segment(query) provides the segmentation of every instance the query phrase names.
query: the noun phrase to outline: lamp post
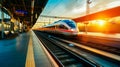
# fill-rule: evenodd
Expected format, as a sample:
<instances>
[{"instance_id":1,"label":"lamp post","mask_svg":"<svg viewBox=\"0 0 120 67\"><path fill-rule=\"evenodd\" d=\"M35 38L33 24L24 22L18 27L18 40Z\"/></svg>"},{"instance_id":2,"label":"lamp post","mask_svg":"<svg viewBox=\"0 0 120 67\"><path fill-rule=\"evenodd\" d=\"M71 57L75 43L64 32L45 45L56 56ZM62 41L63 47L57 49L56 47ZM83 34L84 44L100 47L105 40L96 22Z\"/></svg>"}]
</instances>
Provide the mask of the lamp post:
<instances>
[{"instance_id":1,"label":"lamp post","mask_svg":"<svg viewBox=\"0 0 120 67\"><path fill-rule=\"evenodd\" d=\"M90 10L89 5L93 2L90 0L86 0L86 15L88 15ZM85 24L85 32L87 35L87 28L88 22L86 20L84 24Z\"/></svg>"}]
</instances>

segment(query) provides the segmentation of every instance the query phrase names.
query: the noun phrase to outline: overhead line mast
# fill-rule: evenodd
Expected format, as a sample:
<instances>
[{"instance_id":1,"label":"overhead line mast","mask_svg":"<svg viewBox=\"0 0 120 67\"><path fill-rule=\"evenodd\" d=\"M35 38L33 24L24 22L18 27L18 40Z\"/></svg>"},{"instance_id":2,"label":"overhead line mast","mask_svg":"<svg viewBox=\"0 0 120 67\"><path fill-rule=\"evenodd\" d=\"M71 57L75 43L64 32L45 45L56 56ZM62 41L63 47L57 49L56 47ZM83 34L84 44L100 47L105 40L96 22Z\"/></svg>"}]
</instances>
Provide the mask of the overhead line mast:
<instances>
[{"instance_id":1,"label":"overhead line mast","mask_svg":"<svg viewBox=\"0 0 120 67\"><path fill-rule=\"evenodd\" d=\"M90 12L90 6L89 6L92 2L92 0L87 0L86 3L86 14L87 16ZM85 32L87 35L87 27L88 21L86 21L85 24Z\"/></svg>"}]
</instances>

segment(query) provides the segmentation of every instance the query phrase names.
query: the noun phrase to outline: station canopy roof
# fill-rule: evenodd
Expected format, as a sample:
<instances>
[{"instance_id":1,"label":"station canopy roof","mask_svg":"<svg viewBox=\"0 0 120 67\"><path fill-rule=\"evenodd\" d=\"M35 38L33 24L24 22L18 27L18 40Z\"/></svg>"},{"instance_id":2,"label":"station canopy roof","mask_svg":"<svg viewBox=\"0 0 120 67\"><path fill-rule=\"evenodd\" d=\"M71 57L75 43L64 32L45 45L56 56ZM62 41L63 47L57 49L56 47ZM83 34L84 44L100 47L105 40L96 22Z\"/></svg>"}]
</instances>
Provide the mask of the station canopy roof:
<instances>
[{"instance_id":1,"label":"station canopy roof","mask_svg":"<svg viewBox=\"0 0 120 67\"><path fill-rule=\"evenodd\" d=\"M38 18L38 17L44 8L46 4L48 1L49 0L0 0L0 4L6 9L7 9L8 12L4 11L5 12L9 14L11 13L11 17L12 15L15 19L19 19L18 18L22 21L27 21L31 23L29 24L34 24ZM31 20L33 17L33 22L31 22Z\"/></svg>"}]
</instances>

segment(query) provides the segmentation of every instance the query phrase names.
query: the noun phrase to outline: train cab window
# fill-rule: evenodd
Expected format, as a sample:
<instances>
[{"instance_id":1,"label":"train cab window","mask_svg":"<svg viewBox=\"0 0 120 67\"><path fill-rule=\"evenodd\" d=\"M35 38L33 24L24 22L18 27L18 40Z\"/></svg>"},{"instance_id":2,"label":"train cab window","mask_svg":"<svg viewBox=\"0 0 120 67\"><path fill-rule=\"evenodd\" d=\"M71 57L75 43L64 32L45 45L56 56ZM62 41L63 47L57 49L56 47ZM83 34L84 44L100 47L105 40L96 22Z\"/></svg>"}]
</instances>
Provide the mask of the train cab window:
<instances>
[{"instance_id":1,"label":"train cab window","mask_svg":"<svg viewBox=\"0 0 120 67\"><path fill-rule=\"evenodd\" d=\"M74 21L70 20L64 20L64 22L66 22L70 27L75 28L76 26Z\"/></svg>"}]
</instances>

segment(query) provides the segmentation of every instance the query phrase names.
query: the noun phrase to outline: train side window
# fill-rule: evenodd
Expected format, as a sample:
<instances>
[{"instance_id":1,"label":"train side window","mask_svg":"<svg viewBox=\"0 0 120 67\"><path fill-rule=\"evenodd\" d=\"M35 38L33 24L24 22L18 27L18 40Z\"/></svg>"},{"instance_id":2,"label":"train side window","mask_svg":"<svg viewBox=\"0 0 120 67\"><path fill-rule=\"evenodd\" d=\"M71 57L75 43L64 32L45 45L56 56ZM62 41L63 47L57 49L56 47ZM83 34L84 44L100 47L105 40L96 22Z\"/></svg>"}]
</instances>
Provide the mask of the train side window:
<instances>
[{"instance_id":1,"label":"train side window","mask_svg":"<svg viewBox=\"0 0 120 67\"><path fill-rule=\"evenodd\" d=\"M69 29L63 25L59 25L59 28L62 29Z\"/></svg>"}]
</instances>

